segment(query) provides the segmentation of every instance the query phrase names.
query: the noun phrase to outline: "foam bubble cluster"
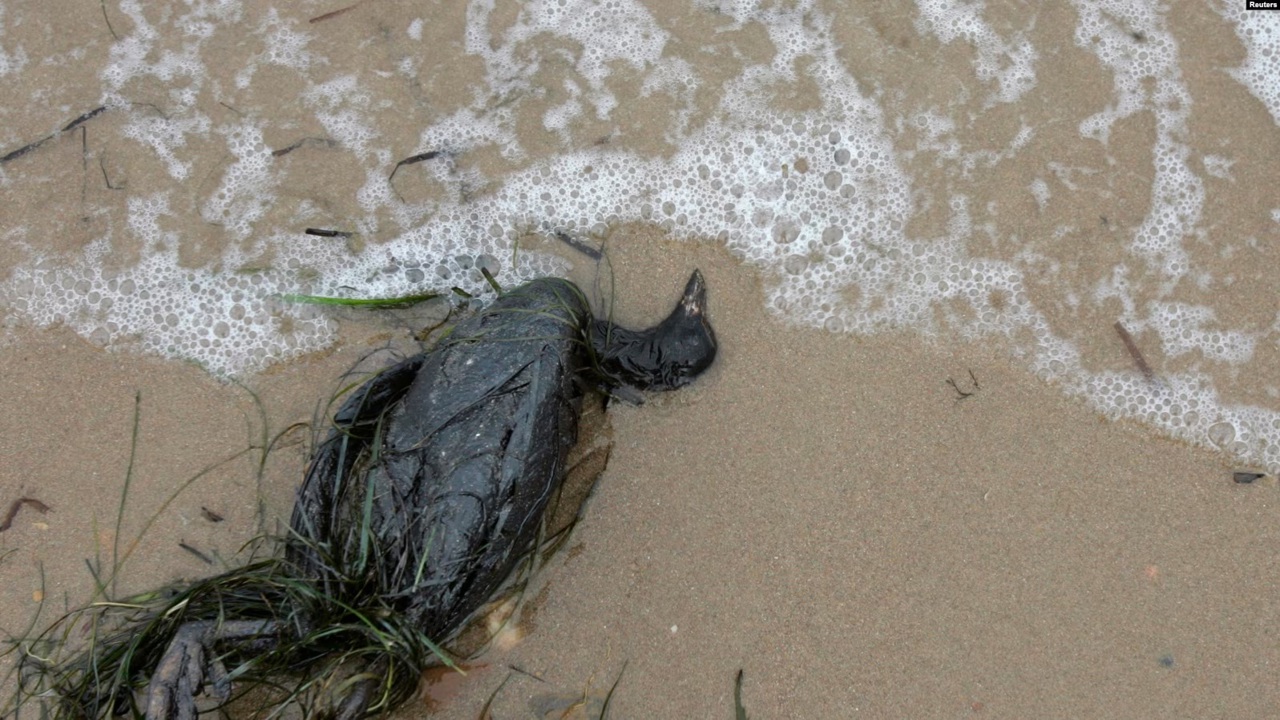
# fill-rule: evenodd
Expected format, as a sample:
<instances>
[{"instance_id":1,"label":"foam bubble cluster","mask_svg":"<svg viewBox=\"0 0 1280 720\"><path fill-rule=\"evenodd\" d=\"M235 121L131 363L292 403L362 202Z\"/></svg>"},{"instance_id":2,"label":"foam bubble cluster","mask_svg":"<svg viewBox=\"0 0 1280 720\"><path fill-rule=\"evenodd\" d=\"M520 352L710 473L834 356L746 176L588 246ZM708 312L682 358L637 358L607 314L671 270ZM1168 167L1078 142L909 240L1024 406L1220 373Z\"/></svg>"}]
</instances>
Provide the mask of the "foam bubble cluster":
<instances>
[{"instance_id":1,"label":"foam bubble cluster","mask_svg":"<svg viewBox=\"0 0 1280 720\"><path fill-rule=\"evenodd\" d=\"M253 57L247 59L235 76L235 86L242 90L249 87L255 74L262 63L290 68L303 72L319 61L315 54L306 49L311 37L298 29L296 22L281 17L276 8L271 8L255 33L264 37L264 51Z\"/></svg>"},{"instance_id":2,"label":"foam bubble cluster","mask_svg":"<svg viewBox=\"0 0 1280 720\"><path fill-rule=\"evenodd\" d=\"M515 88L533 90L532 77L545 58L519 56L529 48L529 40L541 34L552 34L581 44L582 52L572 59L579 76L585 80L587 87L581 89L570 82L567 88L572 98L563 106L549 111L543 122L550 129L562 129L565 119L581 109L580 102L585 99L599 117L606 117L619 103L604 82L611 73L609 63L618 62L637 68L662 63L661 55L668 35L640 3L628 2L604 3L593 0L533 0L523 3L515 23L504 29L500 38L490 38L490 20L495 6L491 0L469 4L466 46L469 52L487 57L490 69L489 86L507 93Z\"/></svg>"},{"instance_id":3,"label":"foam bubble cluster","mask_svg":"<svg viewBox=\"0 0 1280 720\"><path fill-rule=\"evenodd\" d=\"M1151 266L1166 277L1165 288L1171 288L1191 269L1182 241L1193 233L1204 203L1204 183L1189 165L1190 151L1185 142L1192 98L1181 76L1176 42L1165 21L1160 7L1118 0L1079 0L1080 21L1075 32L1077 43L1091 50L1114 74L1115 101L1080 124L1081 134L1107 142L1113 124L1142 110L1152 111L1156 121L1152 206L1130 247L1148 260Z\"/></svg>"},{"instance_id":4,"label":"foam bubble cluster","mask_svg":"<svg viewBox=\"0 0 1280 720\"><path fill-rule=\"evenodd\" d=\"M1038 54L1023 33L1017 33L1008 41L1003 40L981 16L981 3L964 3L953 0L917 0L919 13L917 24L922 32L931 32L946 44L962 38L974 46L977 54L974 65L977 76L983 81L997 85L991 96L992 102L1014 103L1035 86L1036 78L1034 67Z\"/></svg>"},{"instance_id":5,"label":"foam bubble cluster","mask_svg":"<svg viewBox=\"0 0 1280 720\"><path fill-rule=\"evenodd\" d=\"M130 200L129 230L146 244L139 264L117 268L111 259L111 247L105 238L92 242L78 261L68 264L38 261L19 267L0 293L0 303L40 326L63 322L95 344L133 349L190 360L219 375L241 375L330 345L337 329L335 322L315 305L286 301L283 295L310 294L334 297L394 297L422 293L424 287L459 288L480 297L493 293L479 268L498 273L498 242L463 248L455 242L461 229L456 221L414 234L393 247L372 249L356 257L324 238L305 236L274 237L266 241L280 250L272 269L252 267L248 259L230 251L224 259L226 271L184 268L179 261L177 232L164 230L162 220L170 214L167 196L160 194ZM513 282L565 272L564 262L550 256L524 252L512 270ZM353 296L354 286L364 291Z\"/></svg>"},{"instance_id":6,"label":"foam bubble cluster","mask_svg":"<svg viewBox=\"0 0 1280 720\"><path fill-rule=\"evenodd\" d=\"M270 171L272 155L263 138L260 128L249 120L238 124L220 128L219 132L225 136L228 149L237 160L227 168L218 188L203 206L202 214L204 221L223 226L234 238L243 239L250 235L256 222L262 217L274 199L273 191L277 181Z\"/></svg>"},{"instance_id":7,"label":"foam bubble cluster","mask_svg":"<svg viewBox=\"0 0 1280 720\"><path fill-rule=\"evenodd\" d=\"M1215 315L1211 308L1174 302L1163 302L1150 304L1151 312L1148 321L1158 333L1163 343L1163 352L1171 358L1192 352L1201 352L1204 357L1218 361L1237 364L1246 362L1252 358L1256 341L1255 336L1236 330L1214 329Z\"/></svg>"},{"instance_id":8,"label":"foam bubble cluster","mask_svg":"<svg viewBox=\"0 0 1280 720\"><path fill-rule=\"evenodd\" d=\"M1248 12L1241 4L1223 1L1218 4L1216 9L1232 22L1238 36L1246 47L1247 55L1243 65L1232 70L1232 76L1244 86L1267 107L1276 123L1280 125L1280 15L1274 12Z\"/></svg>"},{"instance_id":9,"label":"foam bubble cluster","mask_svg":"<svg viewBox=\"0 0 1280 720\"><path fill-rule=\"evenodd\" d=\"M0 77L19 72L26 66L28 59L26 52L21 46L11 50L0 45ZM0 37L3 37L5 26L5 8L0 5Z\"/></svg>"}]
</instances>

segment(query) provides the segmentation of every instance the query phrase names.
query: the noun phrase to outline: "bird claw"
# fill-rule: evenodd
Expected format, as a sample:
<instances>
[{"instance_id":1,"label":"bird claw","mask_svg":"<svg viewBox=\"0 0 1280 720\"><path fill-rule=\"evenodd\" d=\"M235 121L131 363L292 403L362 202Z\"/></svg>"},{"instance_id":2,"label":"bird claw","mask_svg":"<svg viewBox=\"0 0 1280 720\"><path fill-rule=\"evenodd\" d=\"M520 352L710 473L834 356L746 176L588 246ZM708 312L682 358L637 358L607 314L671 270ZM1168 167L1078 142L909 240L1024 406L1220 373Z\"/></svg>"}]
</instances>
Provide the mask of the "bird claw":
<instances>
[{"instance_id":1,"label":"bird claw","mask_svg":"<svg viewBox=\"0 0 1280 720\"><path fill-rule=\"evenodd\" d=\"M145 718L149 720L197 720L199 712L195 699L208 684L215 698L226 701L231 695L231 679L219 657L213 652L213 644L220 641L258 637L275 633L275 623L271 621L245 621L226 623L217 623L210 621L195 621L184 624L178 629L155 670L149 684Z\"/></svg>"},{"instance_id":2,"label":"bird claw","mask_svg":"<svg viewBox=\"0 0 1280 720\"><path fill-rule=\"evenodd\" d=\"M206 621L187 623L179 628L152 676L148 689L146 720L195 720L198 716L195 699L202 689L205 678L205 656L212 624Z\"/></svg>"}]
</instances>

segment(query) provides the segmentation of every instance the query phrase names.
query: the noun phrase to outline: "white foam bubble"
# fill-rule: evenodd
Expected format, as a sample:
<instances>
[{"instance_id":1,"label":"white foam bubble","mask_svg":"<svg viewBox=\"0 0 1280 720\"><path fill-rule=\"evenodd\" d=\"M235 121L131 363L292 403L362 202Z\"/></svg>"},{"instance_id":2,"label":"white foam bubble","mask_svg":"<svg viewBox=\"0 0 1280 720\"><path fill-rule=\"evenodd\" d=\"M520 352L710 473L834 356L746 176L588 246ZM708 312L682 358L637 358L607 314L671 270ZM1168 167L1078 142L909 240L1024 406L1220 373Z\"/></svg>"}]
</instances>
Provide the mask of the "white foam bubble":
<instances>
[{"instance_id":1,"label":"white foam bubble","mask_svg":"<svg viewBox=\"0 0 1280 720\"><path fill-rule=\"evenodd\" d=\"M560 61L569 61L587 86L581 90L584 101L595 110L597 117L605 117L617 106L617 100L604 82L610 74L609 63L618 62L637 68L660 63L662 49L669 37L643 5L632 2L600 2L596 0L532 0L522 3L514 23L503 30L500 37L491 37L490 29L494 0L485 0L468 5L466 46L468 51L485 59L490 86L504 92L515 90L533 91L532 77L546 59L538 53L526 54L530 39L540 34L552 34L578 43L583 50L575 56L560 54ZM559 117L543 121L550 127L559 127L565 120L563 106Z\"/></svg>"},{"instance_id":2,"label":"white foam bubble","mask_svg":"<svg viewBox=\"0 0 1280 720\"><path fill-rule=\"evenodd\" d=\"M1015 102L1036 85L1036 76L1034 67L1039 55L1023 32L1017 32L1008 40L1002 39L982 17L983 4L945 0L916 0L919 13L917 25L921 32L930 32L946 44L962 38L974 46L976 53L974 64L976 74L984 82L995 83L997 87L991 94L990 102L1007 103Z\"/></svg>"},{"instance_id":3,"label":"white foam bubble","mask_svg":"<svg viewBox=\"0 0 1280 720\"><path fill-rule=\"evenodd\" d=\"M165 228L165 219L173 216L167 194L161 193L129 199L128 230L143 242L142 260L135 266L119 269L110 259L112 248L106 237L90 243L79 258L69 263L47 262L39 258L18 267L9 282L0 287L0 304L40 327L62 322L95 343L188 359L219 375L241 375L331 344L337 324L316 306L285 301L282 296L297 293L349 298L358 286L357 297L390 297L421 293L426 285L458 287L480 297L493 292L477 268L481 264L495 265L498 243L489 243L478 253L472 240L478 233L458 217L402 237L394 243L355 255L329 239L290 235L264 238L263 243L277 252L273 268L249 268L250 258L228 249L215 269L184 268L178 260L179 233ZM566 270L563 260L535 253L523 253L505 275L513 283L539 276L562 274Z\"/></svg>"},{"instance_id":4,"label":"white foam bubble","mask_svg":"<svg viewBox=\"0 0 1280 720\"><path fill-rule=\"evenodd\" d=\"M1132 250L1146 259L1152 269L1165 276L1164 288L1171 289L1188 271L1191 266L1182 243L1196 228L1204 201L1204 184L1188 165L1190 151L1185 142L1192 98L1181 76L1177 43L1167 27L1163 8L1120 0L1075 0L1080 19L1075 34L1077 43L1093 52L1114 73L1113 102L1081 123L1081 134L1106 144L1113 123L1142 110L1151 111L1156 121L1151 208L1131 243Z\"/></svg>"},{"instance_id":5,"label":"white foam bubble","mask_svg":"<svg viewBox=\"0 0 1280 720\"><path fill-rule=\"evenodd\" d=\"M0 45L0 77L20 72L28 63L28 55L21 45L11 49ZM4 38L5 30L5 15L6 11L3 5L0 5L0 38Z\"/></svg>"},{"instance_id":6,"label":"white foam bubble","mask_svg":"<svg viewBox=\"0 0 1280 720\"><path fill-rule=\"evenodd\" d=\"M375 139L373 129L366 117L365 111L371 101L367 92L359 86L359 78L354 74L344 74L327 81L310 86L304 94L304 100L312 107L317 109L316 118L322 124L330 138L359 155L370 153L370 143Z\"/></svg>"},{"instance_id":7,"label":"white foam bubble","mask_svg":"<svg viewBox=\"0 0 1280 720\"><path fill-rule=\"evenodd\" d=\"M1211 308L1175 302L1157 302L1150 305L1147 323L1159 334L1165 355L1175 357L1196 351L1208 359L1237 364L1249 361L1252 357L1257 340L1256 336L1237 330L1226 330L1214 327L1216 319L1215 313Z\"/></svg>"},{"instance_id":8,"label":"white foam bubble","mask_svg":"<svg viewBox=\"0 0 1280 720\"><path fill-rule=\"evenodd\" d=\"M1242 84L1267 107L1276 123L1280 125L1280 15L1275 12L1249 12L1240 3L1221 0L1216 5L1216 9L1234 25L1236 34L1244 45L1247 53L1244 63L1231 71L1232 77Z\"/></svg>"},{"instance_id":9,"label":"white foam bubble","mask_svg":"<svg viewBox=\"0 0 1280 720\"><path fill-rule=\"evenodd\" d=\"M1202 161L1206 173L1216 178L1231 181L1235 181L1230 168L1234 165L1235 160L1220 155L1212 154L1207 154L1202 157Z\"/></svg>"},{"instance_id":10,"label":"white foam bubble","mask_svg":"<svg viewBox=\"0 0 1280 720\"><path fill-rule=\"evenodd\" d=\"M307 46L312 38L311 34L300 29L300 21L281 17L277 8L271 8L252 34L262 39L263 51L244 58L243 64L236 74L234 82L238 90L248 88L262 63L284 67L304 72L314 64L323 64L323 60L308 50Z\"/></svg>"},{"instance_id":11,"label":"white foam bubble","mask_svg":"<svg viewBox=\"0 0 1280 720\"><path fill-rule=\"evenodd\" d=\"M263 138L261 130L251 119L217 129L226 138L228 150L237 160L226 169L218 188L205 204L202 210L203 219L207 222L223 226L234 238L242 240L249 236L256 221L260 219L275 200L273 191L279 180L270 171L272 155Z\"/></svg>"},{"instance_id":12,"label":"white foam bubble","mask_svg":"<svg viewBox=\"0 0 1280 720\"><path fill-rule=\"evenodd\" d=\"M1036 178L1031 183L1028 188L1035 199L1038 207L1042 211L1045 209L1051 196L1051 192L1047 183L1043 178Z\"/></svg>"}]
</instances>

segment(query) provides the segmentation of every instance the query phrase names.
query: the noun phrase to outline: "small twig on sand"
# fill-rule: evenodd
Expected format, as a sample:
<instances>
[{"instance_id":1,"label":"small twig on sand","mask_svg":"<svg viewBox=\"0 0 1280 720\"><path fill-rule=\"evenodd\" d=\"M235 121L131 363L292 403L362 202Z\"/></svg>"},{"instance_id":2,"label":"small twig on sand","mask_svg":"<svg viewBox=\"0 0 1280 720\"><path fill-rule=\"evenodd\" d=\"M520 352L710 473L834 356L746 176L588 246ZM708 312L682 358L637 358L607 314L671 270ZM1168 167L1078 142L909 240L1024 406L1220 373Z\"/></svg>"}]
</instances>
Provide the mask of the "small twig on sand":
<instances>
[{"instance_id":1,"label":"small twig on sand","mask_svg":"<svg viewBox=\"0 0 1280 720\"><path fill-rule=\"evenodd\" d=\"M41 514L45 514L50 511L50 507L44 503L37 499L29 497L22 497L12 502L2 519L0 519L0 532L8 530L11 526L16 516L22 507L27 506L32 508Z\"/></svg>"},{"instance_id":2,"label":"small twig on sand","mask_svg":"<svg viewBox=\"0 0 1280 720\"><path fill-rule=\"evenodd\" d=\"M328 138L310 137L304 137L285 147L272 151L272 157L281 157L303 146L314 146L328 148L338 147L338 143Z\"/></svg>"},{"instance_id":3,"label":"small twig on sand","mask_svg":"<svg viewBox=\"0 0 1280 720\"><path fill-rule=\"evenodd\" d=\"M595 261L601 260L603 256L602 251L592 246L586 242L572 236L561 230L556 230L552 232L556 239L590 258Z\"/></svg>"},{"instance_id":4,"label":"small twig on sand","mask_svg":"<svg viewBox=\"0 0 1280 720\"><path fill-rule=\"evenodd\" d=\"M106 106L100 106L83 114L66 125L61 131L64 133L74 129L84 123L94 118L106 110Z\"/></svg>"},{"instance_id":5,"label":"small twig on sand","mask_svg":"<svg viewBox=\"0 0 1280 720\"><path fill-rule=\"evenodd\" d=\"M105 111L107 106L100 106L94 109L84 113L67 124L62 129L34 142L12 151L0 157L0 166L25 155L52 139L72 130Z\"/></svg>"},{"instance_id":6,"label":"small twig on sand","mask_svg":"<svg viewBox=\"0 0 1280 720\"><path fill-rule=\"evenodd\" d=\"M111 190L123 189L121 187L113 185L110 180L105 166L105 162L103 156L99 154L99 164L106 187Z\"/></svg>"},{"instance_id":7,"label":"small twig on sand","mask_svg":"<svg viewBox=\"0 0 1280 720\"><path fill-rule=\"evenodd\" d=\"M312 236L331 238L335 237L344 238L350 238L354 233L346 231L333 230L329 229L310 228L306 228L303 233Z\"/></svg>"},{"instance_id":8,"label":"small twig on sand","mask_svg":"<svg viewBox=\"0 0 1280 720\"><path fill-rule=\"evenodd\" d=\"M214 561L207 555L196 548L184 542L178 542L179 547L200 560L209 565L213 565Z\"/></svg>"},{"instance_id":9,"label":"small twig on sand","mask_svg":"<svg viewBox=\"0 0 1280 720\"><path fill-rule=\"evenodd\" d=\"M316 23L331 19L346 13L363 4L366 0L360 0L360 1L339 9L314 17L309 20L309 23Z\"/></svg>"},{"instance_id":10,"label":"small twig on sand","mask_svg":"<svg viewBox=\"0 0 1280 720\"><path fill-rule=\"evenodd\" d=\"M548 682L544 678L534 673L517 666L508 664L507 666L510 670L530 678L538 682L544 683Z\"/></svg>"},{"instance_id":11,"label":"small twig on sand","mask_svg":"<svg viewBox=\"0 0 1280 720\"><path fill-rule=\"evenodd\" d=\"M120 37L113 28L108 17L105 5L105 0L100 0L100 4L104 20L110 32L115 40L119 42Z\"/></svg>"},{"instance_id":12,"label":"small twig on sand","mask_svg":"<svg viewBox=\"0 0 1280 720\"><path fill-rule=\"evenodd\" d=\"M404 159L398 162L391 173L388 178L388 182L392 181L397 171L403 166L417 163L434 159L443 153L439 150L433 150L415 155Z\"/></svg>"},{"instance_id":13,"label":"small twig on sand","mask_svg":"<svg viewBox=\"0 0 1280 720\"><path fill-rule=\"evenodd\" d=\"M1121 339L1136 365L1148 382L1154 382L1156 378L1155 373L1147 362L1130 334L1120 321L1116 321L1114 325L1115 330Z\"/></svg>"},{"instance_id":14,"label":"small twig on sand","mask_svg":"<svg viewBox=\"0 0 1280 720\"><path fill-rule=\"evenodd\" d=\"M976 376L970 368L968 371L972 384L972 389L968 391L962 390L953 378L948 378L946 382L953 388L958 395L957 400L963 400L973 395L981 388Z\"/></svg>"}]
</instances>

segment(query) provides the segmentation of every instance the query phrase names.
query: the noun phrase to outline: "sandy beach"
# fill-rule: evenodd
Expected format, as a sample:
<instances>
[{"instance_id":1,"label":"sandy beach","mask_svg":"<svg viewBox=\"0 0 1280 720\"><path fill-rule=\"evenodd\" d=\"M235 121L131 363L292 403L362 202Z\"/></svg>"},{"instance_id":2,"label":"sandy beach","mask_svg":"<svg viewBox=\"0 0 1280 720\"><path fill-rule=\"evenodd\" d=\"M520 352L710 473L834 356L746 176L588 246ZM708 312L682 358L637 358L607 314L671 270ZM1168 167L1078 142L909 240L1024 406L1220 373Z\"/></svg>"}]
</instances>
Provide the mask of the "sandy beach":
<instances>
[{"instance_id":1,"label":"sandy beach","mask_svg":"<svg viewBox=\"0 0 1280 720\"><path fill-rule=\"evenodd\" d=\"M661 316L690 265L706 272L722 354L710 375L686 392L614 410L615 452L566 554L545 571L546 586L523 622L524 639L507 653L492 652L432 717L472 718L510 673L492 709L496 717L520 717L583 693L599 702L626 665L612 702L616 717L723 717L732 713L734 674L744 670L743 702L753 717L980 715L1002 717L1269 715L1278 699L1263 690L1279 652L1270 635L1275 573L1275 484L1236 485L1225 462L1209 453L1107 421L1003 360L997 347L931 345L912 338L855 339L781 328L759 310L758 282L719 251L655 243L660 252L616 250L620 318L640 325ZM48 620L92 589L84 559L110 546L128 453L135 393L142 393L139 449L121 546L189 476L256 443L259 414L244 390L217 383L195 368L100 351L63 332L47 332L3 350L16 389L4 398L5 449L17 488L53 507L47 516L24 511L5 535L4 617L20 622L35 612L42 568ZM143 537L121 575L121 591L204 575L212 569L177 546L182 541L233 563L237 548L256 533L255 455L251 453L198 480L172 502ZM255 380L273 434L294 422L309 422L327 384L360 354L357 345ZM261 488L271 524L284 517L305 460L299 443L274 452ZM208 507L228 519L210 524L199 508Z\"/></svg>"},{"instance_id":2,"label":"sandy beach","mask_svg":"<svg viewBox=\"0 0 1280 720\"><path fill-rule=\"evenodd\" d=\"M789 319L776 291L827 257L774 267L721 239L684 234L659 204L648 222L599 218L606 231L577 227L594 242L606 238L607 267L556 247L583 288L611 279L613 319L640 328L666 315L693 267L706 274L720 353L711 371L686 390L610 409L614 451L568 547L543 570L517 624L519 641L474 660L466 677L433 678L397 718L476 718L487 705L494 718L597 717L607 696L610 718L734 718L736 676L750 718L1279 717L1277 483L1270 473L1250 485L1233 482L1233 471L1257 469L1273 435L1216 451L1100 409L1092 385L1035 371L1026 327L976 336L961 326L991 307L950 296L936 303L937 324L860 333ZM182 267L250 277L290 252L254 233L308 227L370 227L317 257L359 258L421 223L437 222L570 146L670 158L679 146L672 133L647 132L691 102L691 125L716 115L714 86L770 44L757 23L728 31L737 55L700 50L693 38L722 17L668 2L650 4L674 38L665 52L698 57L699 90L622 104L613 116L585 113L562 134L537 124L558 104L572 66L540 65L539 92L491 101L496 115L511 102L523 155L481 135L444 170L411 164L388 205L362 206L377 173L419 150L423 129L468 103L486 71L463 47L464 11L444 2L429 23L414 25L422 9L388 1L359 3L340 17L306 22L336 8L309 2L289 11L249 2L239 19L210 15L212 25L309 32L316 76L354 74L376 137L302 146L276 157L268 206L235 205L215 222L207 216L235 152L213 134L145 153L129 134L140 110L113 109L66 133L63 125L101 103L113 47L139 28L132 5L82 8L5 18L0 49L24 48L31 62L6 92L2 154L47 135L49 142L3 165L6 204L0 265L11 281L30 267L75 267L87 247L106 237L104 264L123 274L153 253L134 206L156 193L174 193L154 221ZM1221 82L1243 54L1222 19L1207 9L1181 9L1160 26L1179 38L1186 80L1197 100L1187 132L1200 157L1232 157L1225 175L1204 172L1208 193L1187 260L1213 282L1171 292L1150 268L1127 275L1138 308L1170 298L1214 304L1221 342L1180 354L1159 343L1154 319L1135 338L1153 369L1147 381L1112 326L1133 308L1101 292L1158 197L1150 139L1163 132L1150 112L1119 119L1107 145L1080 136L1074 105L1109 108L1110 86L1090 85L1067 69L1093 56L1067 42L1075 17L1062 7L1025 22L1011 4L990 2L986 13L998 32L1026 32L1042 50L1038 89L1021 102L999 106L977 97L967 46L922 35L910 13L873 12L837 23L834 35L869 95L893 110L951 98L984 122L955 131L964 147L1004 147L1024 124L1038 129L1027 149L961 170L922 128L905 125L892 132L914 186L907 235L942 247L958 216L946 193L963 187L974 218L968 253L1005 260L1033 255L1024 287L990 306L1034 306L1078 351L1081 370L1147 389L1202 371L1227 408L1252 403L1268 412L1280 384L1275 322L1274 122L1241 86ZM373 350L408 338L411 320L372 312L312 310L285 339L303 348L313 323L337 327L332 340L230 379L208 368L233 354L159 353L172 335L84 329L98 308L42 325L15 285L6 287L0 416L0 513L18 498L33 498L0 535L0 631L21 638L94 597L95 571L116 597L211 574L246 560L246 542L284 527L317 424L343 373ZM228 92L248 73L235 103L197 102L216 124L254 116L267 149L334 135L283 62L239 63L260 47L219 30L201 51L212 68L192 93ZM153 75L114 91L170 111L182 83ZM820 89L799 81L779 89L776 107L805 112ZM616 62L612 88L624 100L641 92L639 73ZM1247 363L1223 360L1247 327L1259 337ZM549 235L520 226L521 253L556 245ZM342 261L287 271L316 287ZM1044 174L1043 166L1066 156L1084 168ZM171 28L160 44L176 52L189 40ZM553 40L547 57L574 56L572 42ZM58 112L19 108L39 95ZM502 6L489 24L509 22L519 9ZM1041 174L1058 200L1037 200ZM175 180L172 161L191 165L187 180ZM0 657L0 674L15 669L14 653ZM853 284L835 294L866 301ZM254 231L237 235L236 211Z\"/></svg>"}]
</instances>

